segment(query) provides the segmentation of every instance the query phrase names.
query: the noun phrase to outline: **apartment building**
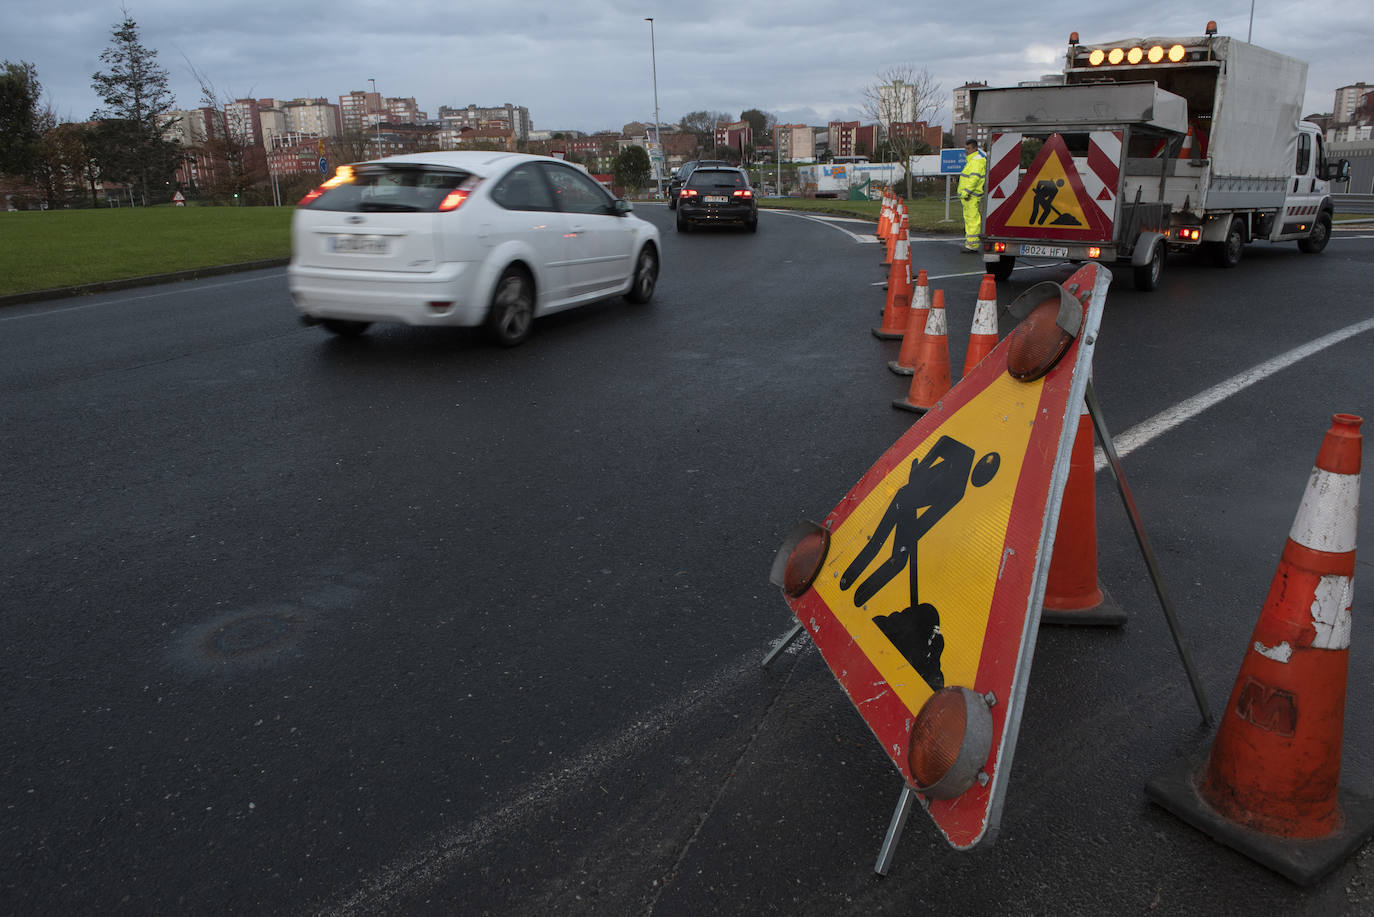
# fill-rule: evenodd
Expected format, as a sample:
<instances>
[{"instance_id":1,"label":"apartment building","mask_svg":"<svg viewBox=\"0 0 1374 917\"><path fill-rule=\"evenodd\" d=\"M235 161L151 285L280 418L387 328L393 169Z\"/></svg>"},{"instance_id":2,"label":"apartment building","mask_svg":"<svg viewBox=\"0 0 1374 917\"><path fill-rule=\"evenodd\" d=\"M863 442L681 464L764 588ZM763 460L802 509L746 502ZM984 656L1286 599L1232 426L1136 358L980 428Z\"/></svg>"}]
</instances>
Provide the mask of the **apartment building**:
<instances>
[{"instance_id":1,"label":"apartment building","mask_svg":"<svg viewBox=\"0 0 1374 917\"><path fill-rule=\"evenodd\" d=\"M344 132L357 133L376 124L383 110L382 96L378 93L355 90L339 97L339 106L341 125Z\"/></svg>"},{"instance_id":2,"label":"apartment building","mask_svg":"<svg viewBox=\"0 0 1374 917\"><path fill-rule=\"evenodd\" d=\"M878 143L878 128L877 124L863 125L857 121L842 122L834 121L828 123L828 150L832 157L847 156L863 156L872 155Z\"/></svg>"},{"instance_id":3,"label":"apartment building","mask_svg":"<svg viewBox=\"0 0 1374 917\"><path fill-rule=\"evenodd\" d=\"M791 162L811 163L815 161L816 154L815 129L805 124L780 124L774 126L774 137L781 159Z\"/></svg>"},{"instance_id":4,"label":"apartment building","mask_svg":"<svg viewBox=\"0 0 1374 917\"><path fill-rule=\"evenodd\" d=\"M226 131L235 141L245 146L264 146L264 141L259 103L258 99L239 99L226 104L225 109ZM270 104L272 100L265 100Z\"/></svg>"},{"instance_id":5,"label":"apartment building","mask_svg":"<svg viewBox=\"0 0 1374 917\"><path fill-rule=\"evenodd\" d=\"M971 133L970 119L971 115L971 107L970 102L971 90L988 87L987 81L981 82L968 82L953 90L953 132L956 147L962 148ZM981 127L971 131L982 148L987 149L988 130Z\"/></svg>"},{"instance_id":6,"label":"apartment building","mask_svg":"<svg viewBox=\"0 0 1374 917\"><path fill-rule=\"evenodd\" d=\"M342 131L342 122L339 106L331 103L325 98L299 98L281 103L281 109L285 117L285 132L296 133L321 137L331 137L339 135Z\"/></svg>"},{"instance_id":7,"label":"apartment building","mask_svg":"<svg viewBox=\"0 0 1374 917\"><path fill-rule=\"evenodd\" d=\"M512 132L515 140L522 143L529 140L532 126L528 110L525 106L516 106L511 103L505 103L500 106L482 107L472 104L462 108L443 106L439 107L438 118L445 130L461 130L465 128L477 130L497 130L504 128Z\"/></svg>"}]
</instances>

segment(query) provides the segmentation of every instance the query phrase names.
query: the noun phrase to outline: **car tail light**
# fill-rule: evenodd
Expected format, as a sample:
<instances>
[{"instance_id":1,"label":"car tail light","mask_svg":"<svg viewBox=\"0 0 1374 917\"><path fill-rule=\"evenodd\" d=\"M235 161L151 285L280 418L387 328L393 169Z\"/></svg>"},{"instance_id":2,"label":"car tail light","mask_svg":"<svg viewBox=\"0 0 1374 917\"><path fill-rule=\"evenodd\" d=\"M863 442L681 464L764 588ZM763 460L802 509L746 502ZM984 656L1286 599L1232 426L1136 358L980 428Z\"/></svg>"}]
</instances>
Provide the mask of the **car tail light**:
<instances>
[{"instance_id":1,"label":"car tail light","mask_svg":"<svg viewBox=\"0 0 1374 917\"><path fill-rule=\"evenodd\" d=\"M1177 230L1177 238L1186 241L1200 241L1200 229L1188 227L1184 227Z\"/></svg>"},{"instance_id":2,"label":"car tail light","mask_svg":"<svg viewBox=\"0 0 1374 917\"><path fill-rule=\"evenodd\" d=\"M439 212L449 212L458 209L466 200L469 196L469 191L461 188L449 192L437 208Z\"/></svg>"},{"instance_id":3,"label":"car tail light","mask_svg":"<svg viewBox=\"0 0 1374 917\"><path fill-rule=\"evenodd\" d=\"M340 166L333 176L309 192L298 202L297 206L305 206L319 197L326 191L343 184L351 182L353 178L353 170L351 166Z\"/></svg>"},{"instance_id":4,"label":"car tail light","mask_svg":"<svg viewBox=\"0 0 1374 917\"><path fill-rule=\"evenodd\" d=\"M684 188L679 193L679 198L694 198L699 196L699 192L695 189Z\"/></svg>"},{"instance_id":5,"label":"car tail light","mask_svg":"<svg viewBox=\"0 0 1374 917\"><path fill-rule=\"evenodd\" d=\"M752 191L747 189L741 189L733 191L732 196L736 198L745 199L751 199L753 195Z\"/></svg>"}]
</instances>

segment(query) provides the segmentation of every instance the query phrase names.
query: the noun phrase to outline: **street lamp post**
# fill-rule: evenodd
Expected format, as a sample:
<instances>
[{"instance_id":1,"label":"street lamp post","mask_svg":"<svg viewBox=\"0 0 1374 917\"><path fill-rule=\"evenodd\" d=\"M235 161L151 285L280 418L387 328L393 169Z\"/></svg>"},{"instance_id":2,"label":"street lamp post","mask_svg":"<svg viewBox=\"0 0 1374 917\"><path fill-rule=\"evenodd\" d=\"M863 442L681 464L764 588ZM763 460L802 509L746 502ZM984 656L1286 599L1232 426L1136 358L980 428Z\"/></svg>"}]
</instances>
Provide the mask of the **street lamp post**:
<instances>
[{"instance_id":1,"label":"street lamp post","mask_svg":"<svg viewBox=\"0 0 1374 917\"><path fill-rule=\"evenodd\" d=\"M652 65L654 101L655 105L654 112L655 142L660 160L666 163L666 157L662 148L659 109L658 102L656 76L656 49L654 35L654 17L645 17L645 21L649 22L651 29L651 57ZM656 163L654 168L657 191L659 198L663 197L662 180L662 170Z\"/></svg>"},{"instance_id":2,"label":"street lamp post","mask_svg":"<svg viewBox=\"0 0 1374 917\"><path fill-rule=\"evenodd\" d=\"M382 155L380 123L381 125L380 108L380 99L377 100L379 106L376 127L377 156L379 159ZM372 95L376 97L376 83L375 78L369 78L372 88Z\"/></svg>"}]
</instances>

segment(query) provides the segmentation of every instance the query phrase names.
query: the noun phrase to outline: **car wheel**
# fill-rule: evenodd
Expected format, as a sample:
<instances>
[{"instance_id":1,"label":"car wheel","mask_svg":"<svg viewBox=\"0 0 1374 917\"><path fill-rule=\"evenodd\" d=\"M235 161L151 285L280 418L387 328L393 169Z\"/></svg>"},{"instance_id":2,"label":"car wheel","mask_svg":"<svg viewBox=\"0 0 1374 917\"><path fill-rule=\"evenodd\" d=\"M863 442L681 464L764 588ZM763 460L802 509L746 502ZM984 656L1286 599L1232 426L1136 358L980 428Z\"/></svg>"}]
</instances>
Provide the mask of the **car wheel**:
<instances>
[{"instance_id":1,"label":"car wheel","mask_svg":"<svg viewBox=\"0 0 1374 917\"><path fill-rule=\"evenodd\" d=\"M654 294L659 268L659 263L657 253L652 245L646 244L639 252L630 288L624 297L631 303L640 304L649 302Z\"/></svg>"},{"instance_id":2,"label":"car wheel","mask_svg":"<svg viewBox=\"0 0 1374 917\"><path fill-rule=\"evenodd\" d=\"M496 284L486 322L487 330L498 344L509 347L522 343L531 333L534 313L534 290L530 276L521 267L509 267Z\"/></svg>"},{"instance_id":3,"label":"car wheel","mask_svg":"<svg viewBox=\"0 0 1374 917\"><path fill-rule=\"evenodd\" d=\"M757 218L755 218L746 223L746 229L752 233L756 233L758 228L758 222Z\"/></svg>"},{"instance_id":4,"label":"car wheel","mask_svg":"<svg viewBox=\"0 0 1374 917\"><path fill-rule=\"evenodd\" d=\"M676 198L670 195L669 198L668 205L670 210L676 210Z\"/></svg>"},{"instance_id":5,"label":"car wheel","mask_svg":"<svg viewBox=\"0 0 1374 917\"><path fill-rule=\"evenodd\" d=\"M690 232L690 225L679 213L676 223L676 228L679 233L683 233Z\"/></svg>"},{"instance_id":6,"label":"car wheel","mask_svg":"<svg viewBox=\"0 0 1374 917\"><path fill-rule=\"evenodd\" d=\"M1330 214L1324 212L1319 215L1309 237L1298 241L1298 247L1302 252L1311 254L1320 253L1327 245L1330 238L1332 222Z\"/></svg>"},{"instance_id":7,"label":"car wheel","mask_svg":"<svg viewBox=\"0 0 1374 917\"><path fill-rule=\"evenodd\" d=\"M327 330L336 336L345 337L356 337L364 333L370 326L372 322L340 319L327 318L321 319L320 324Z\"/></svg>"},{"instance_id":8,"label":"car wheel","mask_svg":"<svg viewBox=\"0 0 1374 917\"><path fill-rule=\"evenodd\" d=\"M1148 292L1156 289L1163 270L1167 251L1167 245L1164 240L1160 239L1155 242L1150 260L1145 264L1134 267L1134 284L1137 290Z\"/></svg>"},{"instance_id":9,"label":"car wheel","mask_svg":"<svg viewBox=\"0 0 1374 917\"><path fill-rule=\"evenodd\" d=\"M997 281L1006 281L1011 275L1015 266L1015 257L1002 256L998 261L994 262L987 268L988 272L992 274Z\"/></svg>"},{"instance_id":10,"label":"car wheel","mask_svg":"<svg viewBox=\"0 0 1374 917\"><path fill-rule=\"evenodd\" d=\"M1237 217L1232 220L1225 240L1219 243L1215 243L1213 250L1213 260L1217 266L1225 268L1233 268L1241 262L1245 241L1243 220Z\"/></svg>"}]
</instances>

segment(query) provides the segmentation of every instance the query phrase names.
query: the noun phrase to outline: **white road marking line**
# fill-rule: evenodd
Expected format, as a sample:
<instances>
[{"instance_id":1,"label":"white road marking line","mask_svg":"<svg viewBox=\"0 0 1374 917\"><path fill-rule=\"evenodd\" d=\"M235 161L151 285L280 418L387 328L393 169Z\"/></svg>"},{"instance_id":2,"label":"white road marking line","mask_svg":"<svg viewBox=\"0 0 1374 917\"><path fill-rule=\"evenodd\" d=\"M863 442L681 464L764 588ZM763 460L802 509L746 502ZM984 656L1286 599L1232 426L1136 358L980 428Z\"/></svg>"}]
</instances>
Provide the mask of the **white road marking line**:
<instances>
[{"instance_id":1,"label":"white road marking line","mask_svg":"<svg viewBox=\"0 0 1374 917\"><path fill-rule=\"evenodd\" d=\"M397 897L438 882L448 868L478 853L488 845L523 828L532 820L542 815L563 796L588 782L593 774L630 757L646 739L689 718L702 707L740 689L739 684L759 672L759 661L769 648L760 645L758 655L740 659L691 687L686 693L652 711L609 740L594 745L565 767L545 774L516 799L464 826L432 835L405 856L385 866L369 877L351 895L316 912L321 917L342 917L346 915L368 915L385 911ZM788 652L794 654L811 645L806 640L788 647ZM787 637L788 630L769 645L774 645Z\"/></svg>"},{"instance_id":2,"label":"white road marking line","mask_svg":"<svg viewBox=\"0 0 1374 917\"><path fill-rule=\"evenodd\" d=\"M1298 362L1357 335L1374 329L1374 319L1369 319L1331 333L1271 359L1220 383L1144 421L1122 434L1113 436L1113 442L1119 456L1123 457L1132 451L1149 443L1183 423L1222 401ZM1099 446L1095 451L1095 469L1100 470L1106 466L1106 457Z\"/></svg>"},{"instance_id":3,"label":"white road marking line","mask_svg":"<svg viewBox=\"0 0 1374 917\"><path fill-rule=\"evenodd\" d=\"M115 299L110 299L57 309L47 309L23 315L0 317L0 322L15 321L56 315L95 308L175 295L185 292L184 288L180 289L174 288L191 281L181 281L170 285L163 291ZM269 279L275 279L286 270L282 267L275 270L269 276L247 278L197 286L196 290L212 289L257 282Z\"/></svg>"}]
</instances>

